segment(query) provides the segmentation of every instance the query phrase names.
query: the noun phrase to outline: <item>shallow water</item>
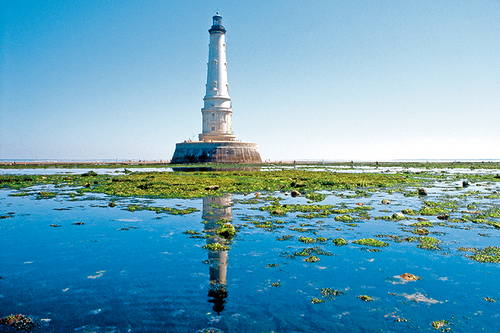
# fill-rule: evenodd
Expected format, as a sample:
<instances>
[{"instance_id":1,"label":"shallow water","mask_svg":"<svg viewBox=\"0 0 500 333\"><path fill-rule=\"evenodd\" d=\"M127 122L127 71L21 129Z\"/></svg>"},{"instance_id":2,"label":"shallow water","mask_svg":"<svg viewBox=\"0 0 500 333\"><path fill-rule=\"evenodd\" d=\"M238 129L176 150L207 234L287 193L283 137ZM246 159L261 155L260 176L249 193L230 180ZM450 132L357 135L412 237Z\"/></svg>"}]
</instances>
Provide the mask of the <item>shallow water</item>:
<instances>
[{"instance_id":1,"label":"shallow water","mask_svg":"<svg viewBox=\"0 0 500 333\"><path fill-rule=\"evenodd\" d=\"M407 230L416 217L398 222L382 220L375 217L389 216L406 208L421 209L424 200L441 201L448 195L460 202L460 208L449 217L460 217L469 203L484 209L499 206L499 200L483 197L500 191L498 184L476 184L464 189L457 189L457 183L441 181L428 188L429 196L406 196L402 193L368 192L367 197L348 191L325 192L328 198L318 204L354 208L360 203L374 207L369 212L371 219L364 220L355 215L355 227L335 220L336 213L325 218L304 218L295 213L277 217L257 209L270 203L262 198L255 204L241 203L255 196L228 195L224 197L187 200L169 199L114 198L102 195L71 196L71 189L48 186L34 188L33 192L42 190L58 192L53 199L37 199L36 195L10 196L18 191L0 190L0 216L10 216L0 219L1 245L0 262L0 317L21 312L40 322L42 332L195 332L211 326L225 332L388 332L435 331L430 323L445 318L453 332L500 331L500 295L498 287L500 264L478 263L467 257L467 253L457 251L458 247L500 246L500 230L481 224L449 222L430 228L431 236L441 240L440 250L419 249L416 243L391 241L374 235L390 235L415 236ZM202 248L212 240L191 238L183 233L188 229L201 232L212 229L219 218L229 219L239 230L228 251L212 252ZM200 211L185 215L169 215L152 211L127 211L128 204L181 208L195 207ZM331 255L318 255L321 261L310 264L292 253L316 246ZM373 247L357 245L351 242L361 238L375 238L388 241L390 245L375 252ZM292 198L276 192L283 204L308 204L304 197ZM255 221L283 221L271 231L255 226ZM300 236L329 238L325 243L305 244L298 241ZM345 292L329 300L321 294L322 288L332 288ZM423 279L407 283L396 276L410 272ZM331 240L341 236L350 243L346 246L335 246ZM370 295L374 301L363 302L359 295ZM282 235L293 235L291 240L277 241ZM391 205L381 205L381 199L391 199ZM112 208L107 205L113 198L118 206ZM425 216L432 222L441 222L434 216ZM322 299L324 303L312 304L313 298ZM304 227L306 232L290 230L295 227ZM497 302L487 302L486 296Z\"/></svg>"},{"instance_id":2,"label":"shallow water","mask_svg":"<svg viewBox=\"0 0 500 333\"><path fill-rule=\"evenodd\" d=\"M146 168L146 167L141 168L128 167L124 168L52 168L14 169L0 168L0 175L47 175L70 174L82 174L90 171L94 171L98 174L106 174L121 175L125 174L125 170L129 170L126 172L171 172L174 170L172 168L162 167Z\"/></svg>"},{"instance_id":3,"label":"shallow water","mask_svg":"<svg viewBox=\"0 0 500 333\"><path fill-rule=\"evenodd\" d=\"M101 174L107 174L120 175L131 172L171 172L180 171L184 172L189 171L231 171L235 170L252 171L275 171L297 169L297 170L318 171L325 171L343 173L387 173L392 174L405 172L414 173L427 173L437 175L447 174L454 175L495 175L500 174L500 169L479 169L451 168L406 168L398 166L392 167L377 167L357 165L351 166L329 165L302 165L273 165L258 167L240 167L226 168L196 167L139 167L128 166L123 168L57 168L49 167L45 168L21 169L0 168L0 175L46 175L69 174L82 174L91 171Z\"/></svg>"}]
</instances>

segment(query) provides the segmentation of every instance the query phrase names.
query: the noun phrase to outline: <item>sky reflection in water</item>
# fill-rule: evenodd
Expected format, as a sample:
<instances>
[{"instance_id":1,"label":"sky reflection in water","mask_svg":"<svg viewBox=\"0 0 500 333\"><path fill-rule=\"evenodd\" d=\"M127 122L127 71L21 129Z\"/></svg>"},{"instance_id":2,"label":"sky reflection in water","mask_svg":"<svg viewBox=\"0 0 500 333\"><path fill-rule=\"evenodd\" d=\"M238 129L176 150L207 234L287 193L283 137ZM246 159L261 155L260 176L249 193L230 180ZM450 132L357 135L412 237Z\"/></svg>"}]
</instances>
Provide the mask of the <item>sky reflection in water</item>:
<instances>
[{"instance_id":1,"label":"sky reflection in water","mask_svg":"<svg viewBox=\"0 0 500 333\"><path fill-rule=\"evenodd\" d=\"M82 197L71 198L65 188L43 187L58 192L56 198L36 200L35 196L13 197L10 190L0 190L0 216L9 216L0 220L2 239L0 255L0 316L22 313L42 322L42 332L157 332L162 331L195 332L203 328L214 327L226 332L394 331L433 331L432 321L446 319L454 332L500 331L499 264L478 263L466 257L466 253L457 251L458 247L500 246L500 230L470 223L448 223L430 228L431 236L442 241L440 250L418 249L415 243L389 241L390 245L379 252L371 252L374 248L352 244L353 240L383 234L413 236L403 228L416 220L397 222L373 219L378 216L389 216L406 208L420 209L424 200L438 201L446 194L456 195L470 191L489 193L500 190L497 184L481 184L458 190L455 183L440 182L430 189L426 198L374 192L368 197L341 198L336 191L319 203L354 208L358 202L373 207L370 220L355 219L353 226L334 220L335 214L325 218L299 218L295 212L283 217L273 217L267 212L254 209L270 203L264 200L252 205L240 202L255 196L227 195L223 197L187 200L171 199L117 198L115 208L108 207L111 197L87 194ZM130 204L144 204L179 208L196 207L200 212L180 216L144 211L131 212L124 209ZM230 220L239 229L236 238L229 243L213 232L219 219ZM317 263L308 263L293 254L305 248L316 246L325 252ZM483 207L498 206L498 199L485 199L478 195L459 199L464 207L473 202ZM230 251L210 252L201 247L214 242L229 244ZM298 241L300 236L329 238L325 243L305 244ZM304 197L294 198L281 194L281 204L308 203ZM321 295L322 288L341 290L345 293L328 299ZM191 238L183 232L189 229L213 236L208 239ZM397 277L404 273L412 273L423 279L408 283ZM272 230L256 227L259 221L279 221ZM344 237L350 245L337 247L331 240L338 237ZM358 295L369 295L374 299L371 303L359 300ZM278 236L293 235L292 240L278 241ZM292 227L304 227L308 232L291 231ZM391 199L392 205L381 205L383 198ZM311 303L314 298L326 300L318 304ZM426 216L432 222L438 222L435 216ZM397 317L408 321L396 322Z\"/></svg>"}]
</instances>

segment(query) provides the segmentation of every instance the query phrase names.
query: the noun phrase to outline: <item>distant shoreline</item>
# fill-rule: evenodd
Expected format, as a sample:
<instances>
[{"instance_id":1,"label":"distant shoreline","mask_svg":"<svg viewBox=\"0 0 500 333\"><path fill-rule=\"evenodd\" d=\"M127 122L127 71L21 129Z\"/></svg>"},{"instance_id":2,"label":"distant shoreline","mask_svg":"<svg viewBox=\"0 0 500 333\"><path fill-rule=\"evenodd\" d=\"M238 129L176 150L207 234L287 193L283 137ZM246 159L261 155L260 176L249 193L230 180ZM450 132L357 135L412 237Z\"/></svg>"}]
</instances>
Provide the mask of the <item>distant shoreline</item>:
<instances>
[{"instance_id":1,"label":"distant shoreline","mask_svg":"<svg viewBox=\"0 0 500 333\"><path fill-rule=\"evenodd\" d=\"M103 162L105 161L25 161L19 160L21 161L0 161L0 165L10 165L8 166L17 165L160 165L165 164L163 165L168 165L171 163L168 161L123 161L117 162L109 161Z\"/></svg>"},{"instance_id":2,"label":"distant shoreline","mask_svg":"<svg viewBox=\"0 0 500 333\"><path fill-rule=\"evenodd\" d=\"M262 165L321 165L344 166L378 166L382 167L395 166L407 166L414 165L431 167L441 165L452 165L456 167L461 166L465 167L473 165L477 167L480 165L490 165L500 164L500 159L470 160L420 160L404 160L382 161L336 161L314 160L267 160L259 164L255 164L255 166ZM57 167L66 166L74 168L92 166L100 167L107 166L111 167L130 166L154 166L161 167L184 166L197 166L216 165L212 163L180 164L171 164L169 160L139 160L117 161L52 161L48 160L44 161L22 160L0 160L0 167L16 168L16 166L23 167L42 167L53 166Z\"/></svg>"}]
</instances>

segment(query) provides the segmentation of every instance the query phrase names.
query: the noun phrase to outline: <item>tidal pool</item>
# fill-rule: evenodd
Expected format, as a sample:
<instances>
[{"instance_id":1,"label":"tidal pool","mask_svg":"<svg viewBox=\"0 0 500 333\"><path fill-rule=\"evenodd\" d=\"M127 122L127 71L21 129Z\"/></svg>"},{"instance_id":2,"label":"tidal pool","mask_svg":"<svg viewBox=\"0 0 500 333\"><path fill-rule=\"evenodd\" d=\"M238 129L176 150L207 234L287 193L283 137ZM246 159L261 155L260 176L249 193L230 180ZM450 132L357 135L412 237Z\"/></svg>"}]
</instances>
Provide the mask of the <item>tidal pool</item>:
<instances>
[{"instance_id":1,"label":"tidal pool","mask_svg":"<svg viewBox=\"0 0 500 333\"><path fill-rule=\"evenodd\" d=\"M500 331L500 264L479 262L471 258L475 253L464 249L500 246L500 229L494 226L500 222L499 183L477 183L463 189L459 183L443 180L426 187L428 196L407 195L417 189L411 188L400 191L377 190L361 192L349 191L324 191L326 198L319 202L311 202L303 196L294 198L284 193L233 195L186 200L174 199L121 198L92 194L79 195L71 188L43 186L28 189L29 195L16 196L20 191L0 189L0 230L2 237L0 253L0 317L16 314L27 315L39 324L39 332L202 332L209 329L214 332L391 332L436 331L436 326L456 332ZM236 226L236 237L227 240L216 232L225 222ZM385 242L389 246L378 247L353 243L361 239L374 239ZM423 237L431 237L439 242L434 248L421 247ZM443 209L445 214L420 215L424 207ZM393 214L411 208L416 214L394 219ZM230 248L220 251L213 251L203 248L217 243ZM273 206L287 210L286 215L272 215ZM407 272L418 278L409 282L400 276ZM344 238L348 245L336 246L333 239ZM196 208L194 212L176 215L176 210ZM174 210L148 210L148 207L168 207ZM55 196L41 197L38 192L53 192ZM423 228L430 232L424 236L414 231ZM320 260L304 261L313 256ZM10 329L3 324L0 331ZM412 225L419 222L430 222L422 225ZM391 204L381 204L387 198Z\"/></svg>"}]
</instances>

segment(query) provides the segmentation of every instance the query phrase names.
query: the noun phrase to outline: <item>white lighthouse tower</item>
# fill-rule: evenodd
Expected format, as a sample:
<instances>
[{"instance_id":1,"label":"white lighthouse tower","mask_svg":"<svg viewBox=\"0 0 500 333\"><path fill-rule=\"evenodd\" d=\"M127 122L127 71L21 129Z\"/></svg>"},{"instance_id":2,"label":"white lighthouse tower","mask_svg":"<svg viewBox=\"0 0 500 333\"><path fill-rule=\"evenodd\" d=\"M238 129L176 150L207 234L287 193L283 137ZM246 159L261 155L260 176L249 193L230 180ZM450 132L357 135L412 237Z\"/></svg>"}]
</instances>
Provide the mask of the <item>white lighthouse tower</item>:
<instances>
[{"instance_id":1,"label":"white lighthouse tower","mask_svg":"<svg viewBox=\"0 0 500 333\"><path fill-rule=\"evenodd\" d=\"M199 141L235 141L235 136L232 132L232 113L231 102L228 91L227 67L226 54L225 29L222 25L222 17L217 14L213 17L213 25L209 31L210 35L209 54L207 76L206 93L204 99L204 107L202 110L202 132L199 136Z\"/></svg>"},{"instance_id":2,"label":"white lighthouse tower","mask_svg":"<svg viewBox=\"0 0 500 333\"><path fill-rule=\"evenodd\" d=\"M199 141L187 141L177 144L171 163L203 163L207 162L220 163L253 164L262 162L256 143L236 141L232 129L232 106L228 91L225 30L222 24L222 17L217 13L213 18L213 25L209 31L210 35L209 54L207 76L206 93L204 97L204 106L202 110L202 132L199 136Z\"/></svg>"}]
</instances>

